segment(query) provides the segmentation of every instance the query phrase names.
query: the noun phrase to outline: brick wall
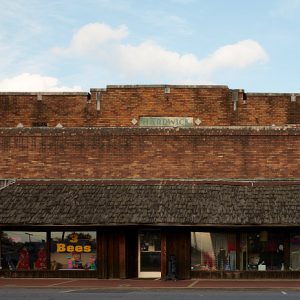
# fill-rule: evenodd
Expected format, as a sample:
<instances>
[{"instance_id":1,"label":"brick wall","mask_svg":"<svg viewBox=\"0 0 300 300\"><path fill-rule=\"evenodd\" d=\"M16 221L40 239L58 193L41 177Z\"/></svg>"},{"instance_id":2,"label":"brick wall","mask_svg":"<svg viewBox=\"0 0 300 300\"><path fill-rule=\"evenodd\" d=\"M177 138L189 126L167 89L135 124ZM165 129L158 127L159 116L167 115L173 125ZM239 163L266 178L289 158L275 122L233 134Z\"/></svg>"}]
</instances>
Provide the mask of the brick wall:
<instances>
[{"instance_id":1,"label":"brick wall","mask_svg":"<svg viewBox=\"0 0 300 300\"><path fill-rule=\"evenodd\" d=\"M232 128L172 129L138 129L120 128L82 129L0 129L0 178L212 178L300 178L300 128L272 127L263 128L255 127L246 129L238 127Z\"/></svg>"},{"instance_id":2,"label":"brick wall","mask_svg":"<svg viewBox=\"0 0 300 300\"><path fill-rule=\"evenodd\" d=\"M207 126L212 125L219 125L231 123L232 114L231 109L231 91L225 87L188 88L190 87L170 88L170 93L164 93L164 87L117 88L112 87L101 93L101 110L99 114L99 119L95 120L96 124L102 126L134 126L130 121L134 118L138 118L144 116L152 117L157 116L180 117L189 117L200 118L203 124ZM92 102L96 101L96 90L92 94Z\"/></svg>"},{"instance_id":3,"label":"brick wall","mask_svg":"<svg viewBox=\"0 0 300 300\"><path fill-rule=\"evenodd\" d=\"M42 100L38 100L38 95L35 93L19 93L15 94L11 93L0 93L0 127L16 127L20 122L25 127L31 127L35 123L46 123L50 127L54 127L59 123L67 127L72 127L80 125L81 120L87 119L88 123L88 116L87 93L73 93L69 94L59 93L46 93L42 95Z\"/></svg>"},{"instance_id":4,"label":"brick wall","mask_svg":"<svg viewBox=\"0 0 300 300\"><path fill-rule=\"evenodd\" d=\"M106 90L91 90L91 100L86 93L44 93L39 101L36 93L0 93L0 127L16 127L20 122L26 127L30 127L35 123L45 123L50 127L54 127L59 123L66 127L114 126L135 127L131 122L134 117L138 120L141 116L195 117L195 119L199 118L202 122L200 126L261 125L269 125L300 124L300 96L292 100L291 94L244 94L243 91L233 91L223 86L170 86L170 93L165 93L165 86L108 86ZM96 102L98 92L101 107L98 111ZM234 95L237 92L238 94L237 102L234 110Z\"/></svg>"},{"instance_id":5,"label":"brick wall","mask_svg":"<svg viewBox=\"0 0 300 300\"><path fill-rule=\"evenodd\" d=\"M169 94L165 92L165 86L108 86L106 90L91 90L91 95L84 93L32 93L0 93L0 178L197 178L201 179L226 178L300 178L300 125L300 97L294 97L290 94L244 94L243 91L231 90L223 86L170 86ZM163 129L139 128L131 123L133 118L138 119L143 116L193 117L202 121L201 125L188 129ZM48 128L32 128L33 125L46 124ZM63 125L63 129L53 128L59 123ZM24 125L23 129L14 128L20 123ZM281 126L292 123L294 126Z\"/></svg>"},{"instance_id":6,"label":"brick wall","mask_svg":"<svg viewBox=\"0 0 300 300\"><path fill-rule=\"evenodd\" d=\"M300 124L300 97L296 97L294 102L292 99L291 94L258 94L250 93L246 95L246 99L240 99L238 104L237 115L237 125L271 125L296 124Z\"/></svg>"}]
</instances>

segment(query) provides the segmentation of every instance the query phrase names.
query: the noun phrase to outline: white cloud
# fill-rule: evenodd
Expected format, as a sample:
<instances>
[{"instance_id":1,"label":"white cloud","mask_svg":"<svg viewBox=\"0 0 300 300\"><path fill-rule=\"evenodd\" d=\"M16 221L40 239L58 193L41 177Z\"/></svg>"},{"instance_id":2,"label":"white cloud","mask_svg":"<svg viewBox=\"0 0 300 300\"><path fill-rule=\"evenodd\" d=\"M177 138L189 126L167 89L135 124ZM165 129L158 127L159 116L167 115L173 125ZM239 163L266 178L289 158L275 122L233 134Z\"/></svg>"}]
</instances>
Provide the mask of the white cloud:
<instances>
[{"instance_id":1,"label":"white cloud","mask_svg":"<svg viewBox=\"0 0 300 300\"><path fill-rule=\"evenodd\" d=\"M0 81L0 92L10 92L8 91L18 92L18 91L22 92L45 91L43 92L68 91L82 91L81 87L77 86L69 87L59 85L59 81L56 77L43 76L39 74L34 74L25 73L9 78Z\"/></svg>"},{"instance_id":2,"label":"white cloud","mask_svg":"<svg viewBox=\"0 0 300 300\"><path fill-rule=\"evenodd\" d=\"M75 55L91 60L96 64L119 74L123 77L132 80L136 78L143 78L148 81L152 81L161 82L165 80L171 83L205 82L210 81L211 76L219 70L244 69L254 64L266 62L268 58L266 52L259 43L253 40L244 40L230 45L226 45L218 49L206 58L199 58L194 53L181 54L177 52L168 50L159 45L153 41L147 40L137 45L133 45L129 44L124 41L128 34L126 26L120 26L115 29L105 24L95 23L84 26L75 33L70 44L67 48L54 48L55 54L72 56Z\"/></svg>"},{"instance_id":3,"label":"white cloud","mask_svg":"<svg viewBox=\"0 0 300 300\"><path fill-rule=\"evenodd\" d=\"M262 63L266 62L268 58L266 53L262 47L256 41L252 40L244 40L233 44L224 46L215 51L212 55L202 61L203 65L209 70L212 71L219 68L227 68L225 67L234 68L238 68L242 69L256 63Z\"/></svg>"},{"instance_id":4,"label":"white cloud","mask_svg":"<svg viewBox=\"0 0 300 300\"><path fill-rule=\"evenodd\" d=\"M124 24L120 26L115 29L113 29L109 26L103 23L93 23L85 25L81 28L74 34L71 42L69 48L55 48L53 49L56 54L73 54L84 55L88 53L96 51L104 44L108 44L118 42L125 38L128 34L127 28Z\"/></svg>"}]
</instances>

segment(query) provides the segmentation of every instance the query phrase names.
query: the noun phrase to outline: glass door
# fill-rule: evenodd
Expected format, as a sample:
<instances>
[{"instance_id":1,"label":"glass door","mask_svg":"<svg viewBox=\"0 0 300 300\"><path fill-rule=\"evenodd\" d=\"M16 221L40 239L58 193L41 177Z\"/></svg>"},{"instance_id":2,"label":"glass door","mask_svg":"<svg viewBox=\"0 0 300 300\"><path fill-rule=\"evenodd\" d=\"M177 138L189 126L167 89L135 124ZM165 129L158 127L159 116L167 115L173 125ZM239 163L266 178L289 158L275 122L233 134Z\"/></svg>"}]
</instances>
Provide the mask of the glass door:
<instances>
[{"instance_id":1,"label":"glass door","mask_svg":"<svg viewBox=\"0 0 300 300\"><path fill-rule=\"evenodd\" d=\"M138 270L138 274L140 278L156 278L161 277L161 241L160 232L156 231L143 231L139 233L139 243L138 241L139 249Z\"/></svg>"}]
</instances>

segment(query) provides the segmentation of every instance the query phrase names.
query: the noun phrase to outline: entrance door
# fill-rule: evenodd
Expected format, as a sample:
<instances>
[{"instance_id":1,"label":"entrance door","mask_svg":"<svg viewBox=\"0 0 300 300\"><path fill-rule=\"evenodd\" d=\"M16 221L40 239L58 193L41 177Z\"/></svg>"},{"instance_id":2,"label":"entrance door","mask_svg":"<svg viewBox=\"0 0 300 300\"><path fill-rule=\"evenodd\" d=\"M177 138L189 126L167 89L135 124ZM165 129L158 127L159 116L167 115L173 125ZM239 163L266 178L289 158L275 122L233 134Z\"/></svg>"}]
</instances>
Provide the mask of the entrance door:
<instances>
[{"instance_id":1,"label":"entrance door","mask_svg":"<svg viewBox=\"0 0 300 300\"><path fill-rule=\"evenodd\" d=\"M156 278L161 277L161 241L160 232L156 231L143 231L139 233L139 243L138 241L139 249L138 270L138 274L140 278Z\"/></svg>"}]
</instances>

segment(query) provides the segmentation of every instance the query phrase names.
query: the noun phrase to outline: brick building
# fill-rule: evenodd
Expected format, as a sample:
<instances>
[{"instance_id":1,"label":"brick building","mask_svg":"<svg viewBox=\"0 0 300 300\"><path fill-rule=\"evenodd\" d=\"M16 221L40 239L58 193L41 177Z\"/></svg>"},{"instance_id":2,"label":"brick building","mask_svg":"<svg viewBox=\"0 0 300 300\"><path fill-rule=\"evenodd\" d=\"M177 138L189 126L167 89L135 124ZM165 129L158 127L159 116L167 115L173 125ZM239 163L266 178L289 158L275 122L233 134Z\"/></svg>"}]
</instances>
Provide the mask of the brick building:
<instances>
[{"instance_id":1,"label":"brick building","mask_svg":"<svg viewBox=\"0 0 300 300\"><path fill-rule=\"evenodd\" d=\"M1 272L6 276L64 276L110 278L145 277L164 277L170 273L170 258L176 258L176 274L179 278L200 277L211 278L300 277L300 95L292 94L246 93L242 90L232 90L225 86L188 86L159 85L155 86L109 86L105 89L91 89L90 93L0 93L0 198Z\"/></svg>"}]
</instances>

